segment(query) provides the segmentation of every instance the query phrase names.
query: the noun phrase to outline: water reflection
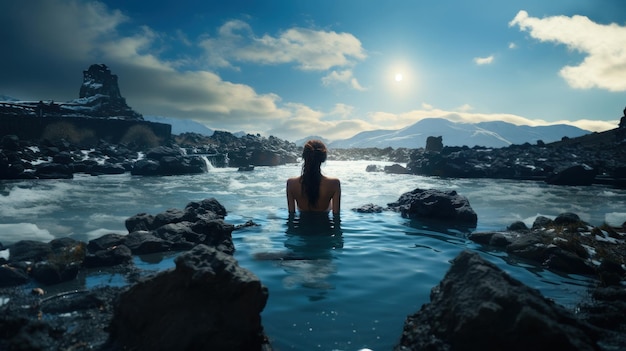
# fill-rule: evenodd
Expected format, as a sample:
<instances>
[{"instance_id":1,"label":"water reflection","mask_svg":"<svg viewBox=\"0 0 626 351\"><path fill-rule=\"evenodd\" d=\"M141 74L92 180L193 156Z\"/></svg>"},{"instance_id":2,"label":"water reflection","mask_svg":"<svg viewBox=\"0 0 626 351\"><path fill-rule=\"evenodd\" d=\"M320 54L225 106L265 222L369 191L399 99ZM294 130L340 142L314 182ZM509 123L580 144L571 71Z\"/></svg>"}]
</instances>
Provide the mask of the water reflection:
<instances>
[{"instance_id":1,"label":"water reflection","mask_svg":"<svg viewBox=\"0 0 626 351\"><path fill-rule=\"evenodd\" d=\"M416 229L421 233L421 232L425 231L437 233L441 233L461 238L467 238L467 236L476 230L476 225L470 225L442 220L419 218L421 219L411 219L404 224L407 226Z\"/></svg>"},{"instance_id":2,"label":"water reflection","mask_svg":"<svg viewBox=\"0 0 626 351\"><path fill-rule=\"evenodd\" d=\"M343 248L343 239L341 227L341 221L338 215L330 217L327 213L316 213L302 212L299 217L292 214L288 217L287 225L285 245L296 257L301 257L309 259L328 258L332 257L332 250Z\"/></svg>"},{"instance_id":3,"label":"water reflection","mask_svg":"<svg viewBox=\"0 0 626 351\"><path fill-rule=\"evenodd\" d=\"M259 260L277 260L288 275L283 280L283 287L290 289L295 289L302 287L315 290L313 294L308 297L312 300L324 299L326 290L334 289L334 285L330 282L330 277L337 272L337 267L333 260L336 256L338 251L342 249L344 244L340 216L330 216L326 213L309 213L303 212L298 216L290 215L286 223L285 239L284 244L287 251L258 253L254 257Z\"/></svg>"}]
</instances>

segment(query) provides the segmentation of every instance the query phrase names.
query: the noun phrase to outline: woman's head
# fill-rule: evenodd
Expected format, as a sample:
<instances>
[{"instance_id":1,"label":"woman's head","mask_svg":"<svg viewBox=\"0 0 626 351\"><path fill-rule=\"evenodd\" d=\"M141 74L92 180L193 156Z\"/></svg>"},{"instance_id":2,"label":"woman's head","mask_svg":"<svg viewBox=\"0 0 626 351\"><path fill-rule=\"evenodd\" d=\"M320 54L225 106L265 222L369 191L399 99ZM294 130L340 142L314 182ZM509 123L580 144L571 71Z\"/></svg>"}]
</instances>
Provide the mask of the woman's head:
<instances>
[{"instance_id":1,"label":"woman's head","mask_svg":"<svg viewBox=\"0 0 626 351\"><path fill-rule=\"evenodd\" d=\"M321 163L325 162L327 155L327 150L325 145L322 141L318 140L309 140L304 146L302 156L305 164L316 165L321 165Z\"/></svg>"},{"instance_id":2,"label":"woman's head","mask_svg":"<svg viewBox=\"0 0 626 351\"><path fill-rule=\"evenodd\" d=\"M301 182L303 190L307 197L309 204L314 207L319 197L319 186L322 178L321 171L321 164L326 161L327 155L327 149L323 142L319 140L309 140L304 146L302 155L303 161Z\"/></svg>"}]
</instances>

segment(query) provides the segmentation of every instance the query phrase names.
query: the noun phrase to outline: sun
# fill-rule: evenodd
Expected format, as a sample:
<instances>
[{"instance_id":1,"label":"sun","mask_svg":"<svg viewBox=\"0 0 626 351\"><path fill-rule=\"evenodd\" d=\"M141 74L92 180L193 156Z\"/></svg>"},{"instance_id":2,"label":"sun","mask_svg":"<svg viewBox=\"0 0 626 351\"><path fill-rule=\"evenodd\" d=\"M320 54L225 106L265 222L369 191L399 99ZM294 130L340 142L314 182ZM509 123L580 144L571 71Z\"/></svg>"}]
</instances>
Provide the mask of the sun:
<instances>
[{"instance_id":1,"label":"sun","mask_svg":"<svg viewBox=\"0 0 626 351\"><path fill-rule=\"evenodd\" d=\"M395 76L395 81L397 82L401 82L403 79L403 75L400 73L396 73Z\"/></svg>"}]
</instances>

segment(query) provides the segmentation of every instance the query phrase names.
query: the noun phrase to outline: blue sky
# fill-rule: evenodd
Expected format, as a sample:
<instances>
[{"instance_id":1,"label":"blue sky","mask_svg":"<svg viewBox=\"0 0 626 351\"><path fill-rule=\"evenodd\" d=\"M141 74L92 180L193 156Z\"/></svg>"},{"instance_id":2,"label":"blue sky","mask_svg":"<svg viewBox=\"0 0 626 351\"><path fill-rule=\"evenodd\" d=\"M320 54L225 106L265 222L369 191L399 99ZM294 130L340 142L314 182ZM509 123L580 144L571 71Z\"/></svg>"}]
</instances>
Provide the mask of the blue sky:
<instances>
[{"instance_id":1,"label":"blue sky","mask_svg":"<svg viewBox=\"0 0 626 351\"><path fill-rule=\"evenodd\" d=\"M3 53L0 57L0 94L21 99L67 101L77 98L84 70L94 63L105 63L119 78L120 90L130 106L141 114L197 120L212 129L258 133L294 140L314 134L330 139L344 139L364 130L401 128L428 117L441 117L464 122L502 120L517 124L541 125L565 122L594 132L615 128L626 104L626 4L623 0L501 1L474 0L406 1L323 0L315 1L163 1L9 0L0 2L0 29L3 36Z\"/></svg>"}]
</instances>

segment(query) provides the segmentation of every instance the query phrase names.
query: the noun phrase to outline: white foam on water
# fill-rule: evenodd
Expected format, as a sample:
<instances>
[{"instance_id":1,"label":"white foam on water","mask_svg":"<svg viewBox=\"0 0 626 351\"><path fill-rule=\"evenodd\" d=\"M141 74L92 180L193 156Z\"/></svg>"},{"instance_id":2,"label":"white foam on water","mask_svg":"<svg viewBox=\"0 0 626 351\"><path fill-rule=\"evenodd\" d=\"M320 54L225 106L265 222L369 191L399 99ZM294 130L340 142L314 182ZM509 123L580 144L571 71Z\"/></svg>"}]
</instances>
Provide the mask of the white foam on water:
<instances>
[{"instance_id":1,"label":"white foam on water","mask_svg":"<svg viewBox=\"0 0 626 351\"><path fill-rule=\"evenodd\" d=\"M609 213L605 213L605 222L609 225L615 227L621 227L624 222L625 224L626 220L626 213L620 212L613 212Z\"/></svg>"},{"instance_id":2,"label":"white foam on water","mask_svg":"<svg viewBox=\"0 0 626 351\"><path fill-rule=\"evenodd\" d=\"M36 184L32 187L15 186L10 189L7 196L0 196L0 222L5 218L26 218L39 215L43 213L50 213L60 210L60 201L72 188L68 183L60 182Z\"/></svg>"},{"instance_id":3,"label":"white foam on water","mask_svg":"<svg viewBox=\"0 0 626 351\"><path fill-rule=\"evenodd\" d=\"M8 224L0 224L0 239L4 244L9 243L13 243L22 240L49 241L55 238L47 229L40 229L36 224L30 223L10 223Z\"/></svg>"},{"instance_id":4,"label":"white foam on water","mask_svg":"<svg viewBox=\"0 0 626 351\"><path fill-rule=\"evenodd\" d=\"M10 255L9 249L4 249L6 250L1 250L0 253L0 258L2 258L6 260L8 260L8 259Z\"/></svg>"},{"instance_id":5,"label":"white foam on water","mask_svg":"<svg viewBox=\"0 0 626 351\"><path fill-rule=\"evenodd\" d=\"M214 165L212 163L207 156L204 155L200 157L204 160L204 161L206 165L208 170L211 171L215 169Z\"/></svg>"}]
</instances>

